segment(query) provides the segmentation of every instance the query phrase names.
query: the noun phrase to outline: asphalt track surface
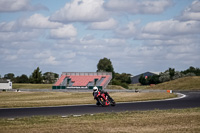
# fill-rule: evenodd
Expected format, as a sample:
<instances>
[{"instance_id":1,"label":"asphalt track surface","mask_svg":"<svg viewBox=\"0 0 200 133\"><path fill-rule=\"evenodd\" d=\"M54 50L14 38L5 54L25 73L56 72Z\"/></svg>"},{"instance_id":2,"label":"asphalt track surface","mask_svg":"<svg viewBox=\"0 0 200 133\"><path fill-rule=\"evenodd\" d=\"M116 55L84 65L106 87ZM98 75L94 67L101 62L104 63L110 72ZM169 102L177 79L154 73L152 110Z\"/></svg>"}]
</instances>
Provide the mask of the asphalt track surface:
<instances>
[{"instance_id":1,"label":"asphalt track surface","mask_svg":"<svg viewBox=\"0 0 200 133\"><path fill-rule=\"evenodd\" d=\"M200 107L200 91L196 91L198 92L182 92L178 93L182 95L180 99L172 99L157 101L136 102L126 103L117 103L115 107L110 106L106 107L99 107L93 104L89 105L66 106L50 107L27 108L9 108L5 109L1 108L0 111L0 118L10 118L23 117L51 115L62 116L74 115L91 114L100 113L113 112L134 111L154 110L157 109L163 110L168 109L178 109L189 108Z\"/></svg>"}]
</instances>

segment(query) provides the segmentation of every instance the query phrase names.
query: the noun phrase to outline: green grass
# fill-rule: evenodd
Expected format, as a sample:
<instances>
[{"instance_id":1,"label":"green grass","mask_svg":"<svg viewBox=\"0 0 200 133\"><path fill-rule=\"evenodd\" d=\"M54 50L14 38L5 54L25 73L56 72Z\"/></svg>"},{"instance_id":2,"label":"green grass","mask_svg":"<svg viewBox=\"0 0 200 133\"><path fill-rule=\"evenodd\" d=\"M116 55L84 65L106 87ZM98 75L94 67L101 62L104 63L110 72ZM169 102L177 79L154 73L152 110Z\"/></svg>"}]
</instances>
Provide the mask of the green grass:
<instances>
[{"instance_id":1,"label":"green grass","mask_svg":"<svg viewBox=\"0 0 200 133\"><path fill-rule=\"evenodd\" d=\"M17 83L13 83L13 89L51 89L53 85L54 84L27 84Z\"/></svg>"},{"instance_id":2,"label":"green grass","mask_svg":"<svg viewBox=\"0 0 200 133\"><path fill-rule=\"evenodd\" d=\"M163 110L143 111L139 111L116 113L109 113L89 115L83 115L79 117L69 116L64 117L58 116L42 116L22 118L8 119L0 119L0 125L1 133L9 133L13 132L18 133L34 133L38 132L43 133L86 133L134 133L167 133L177 132L175 133L198 133L200 130L200 108L194 108L192 109L183 109Z\"/></svg>"},{"instance_id":3,"label":"green grass","mask_svg":"<svg viewBox=\"0 0 200 133\"><path fill-rule=\"evenodd\" d=\"M141 90L145 89L149 86L145 85L141 85L135 84L130 84L129 87L130 90L137 90L135 89Z\"/></svg>"},{"instance_id":4,"label":"green grass","mask_svg":"<svg viewBox=\"0 0 200 133\"><path fill-rule=\"evenodd\" d=\"M117 85L109 85L105 88L107 89L120 90L124 90L126 89L122 87Z\"/></svg>"},{"instance_id":5,"label":"green grass","mask_svg":"<svg viewBox=\"0 0 200 133\"><path fill-rule=\"evenodd\" d=\"M200 90L200 76L194 76L190 77L187 77L181 78L167 82L166 82L159 84L158 84L154 86L146 88L148 89L152 89L167 90Z\"/></svg>"},{"instance_id":6,"label":"green grass","mask_svg":"<svg viewBox=\"0 0 200 133\"><path fill-rule=\"evenodd\" d=\"M96 102L93 97L91 92L0 92L0 108L6 108L25 107L30 107L49 106L69 105L86 104L95 104ZM118 92L112 92L114 93L110 93L111 97L117 102L121 102L140 101L151 100L160 99L164 99L169 98L176 97L176 95L162 92L152 93L138 93Z\"/></svg>"},{"instance_id":7,"label":"green grass","mask_svg":"<svg viewBox=\"0 0 200 133\"><path fill-rule=\"evenodd\" d=\"M17 83L13 83L13 89L52 89L53 84L29 84ZM114 85L109 85L108 84L107 89L123 90L124 88L120 86Z\"/></svg>"}]
</instances>

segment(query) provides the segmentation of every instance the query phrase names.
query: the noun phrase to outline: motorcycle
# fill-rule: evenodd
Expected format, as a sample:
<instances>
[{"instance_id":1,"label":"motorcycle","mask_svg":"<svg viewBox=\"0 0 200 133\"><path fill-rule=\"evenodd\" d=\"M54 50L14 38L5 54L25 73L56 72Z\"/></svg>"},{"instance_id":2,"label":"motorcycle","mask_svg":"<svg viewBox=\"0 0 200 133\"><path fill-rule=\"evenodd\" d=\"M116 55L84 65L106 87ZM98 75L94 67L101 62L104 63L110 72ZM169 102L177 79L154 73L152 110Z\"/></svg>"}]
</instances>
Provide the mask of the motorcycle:
<instances>
[{"instance_id":1,"label":"motorcycle","mask_svg":"<svg viewBox=\"0 0 200 133\"><path fill-rule=\"evenodd\" d=\"M117 104L115 102L107 92L101 93L103 92L98 91L97 94L94 94L94 99L98 100L97 101L96 105L99 106L103 106L103 107L111 105L111 106L115 106Z\"/></svg>"}]
</instances>

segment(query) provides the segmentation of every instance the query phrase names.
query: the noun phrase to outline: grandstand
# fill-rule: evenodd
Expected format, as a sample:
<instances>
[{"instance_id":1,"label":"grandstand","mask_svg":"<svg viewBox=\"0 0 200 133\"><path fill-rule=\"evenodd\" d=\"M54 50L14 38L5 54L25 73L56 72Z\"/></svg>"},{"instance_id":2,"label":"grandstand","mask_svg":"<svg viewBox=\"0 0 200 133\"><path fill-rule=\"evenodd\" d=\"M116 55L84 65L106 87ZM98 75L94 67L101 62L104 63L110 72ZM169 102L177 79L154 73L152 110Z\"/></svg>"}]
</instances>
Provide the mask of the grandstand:
<instances>
[{"instance_id":1,"label":"grandstand","mask_svg":"<svg viewBox=\"0 0 200 133\"><path fill-rule=\"evenodd\" d=\"M81 89L91 89L94 87L92 86L96 86L100 89L104 89L109 83L112 78L112 73L110 72L63 72L60 77L57 81L52 87L52 89Z\"/></svg>"}]
</instances>

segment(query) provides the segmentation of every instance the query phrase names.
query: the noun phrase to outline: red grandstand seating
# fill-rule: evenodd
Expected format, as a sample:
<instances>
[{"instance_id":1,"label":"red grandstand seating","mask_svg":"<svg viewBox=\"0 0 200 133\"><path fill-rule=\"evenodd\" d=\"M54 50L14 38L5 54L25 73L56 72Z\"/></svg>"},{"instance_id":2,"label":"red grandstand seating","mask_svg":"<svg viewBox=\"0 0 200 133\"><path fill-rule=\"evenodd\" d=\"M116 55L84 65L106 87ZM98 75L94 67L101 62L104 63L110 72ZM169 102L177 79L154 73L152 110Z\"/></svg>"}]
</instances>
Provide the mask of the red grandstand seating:
<instances>
[{"instance_id":1,"label":"red grandstand seating","mask_svg":"<svg viewBox=\"0 0 200 133\"><path fill-rule=\"evenodd\" d=\"M104 88L108 84L112 77L111 75L64 75L64 73L54 85L55 86L61 86L62 83L66 77L70 79L71 79L71 81L70 86L73 87L85 87L89 85L93 85L88 83L93 82L94 82L95 79L99 79L97 80L101 82L98 82L101 84L98 84Z\"/></svg>"},{"instance_id":2,"label":"red grandstand seating","mask_svg":"<svg viewBox=\"0 0 200 133\"><path fill-rule=\"evenodd\" d=\"M102 82L100 86L104 86L108 81L110 77L110 75L107 75L102 77L105 77L104 81Z\"/></svg>"},{"instance_id":3,"label":"red grandstand seating","mask_svg":"<svg viewBox=\"0 0 200 133\"><path fill-rule=\"evenodd\" d=\"M55 84L55 86L59 86L63 81L65 78L66 77L68 76L66 75L62 75L59 79Z\"/></svg>"},{"instance_id":4,"label":"red grandstand seating","mask_svg":"<svg viewBox=\"0 0 200 133\"><path fill-rule=\"evenodd\" d=\"M86 75L82 76L69 76L70 79L71 77L71 81L74 82L73 86L87 86L87 85L89 82L93 82L95 78L96 79L100 80L102 76L92 76L94 75L90 76L91 75L85 76Z\"/></svg>"}]
</instances>

